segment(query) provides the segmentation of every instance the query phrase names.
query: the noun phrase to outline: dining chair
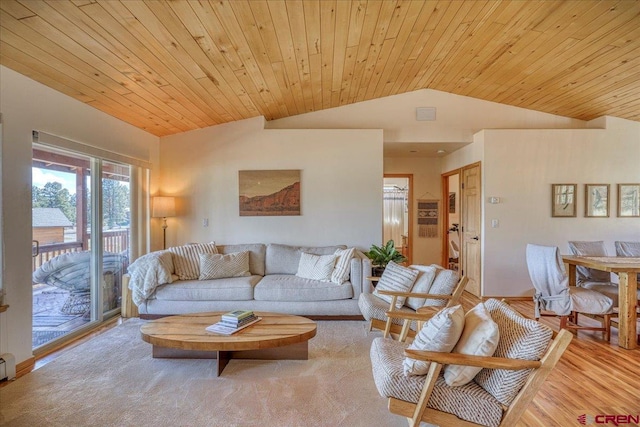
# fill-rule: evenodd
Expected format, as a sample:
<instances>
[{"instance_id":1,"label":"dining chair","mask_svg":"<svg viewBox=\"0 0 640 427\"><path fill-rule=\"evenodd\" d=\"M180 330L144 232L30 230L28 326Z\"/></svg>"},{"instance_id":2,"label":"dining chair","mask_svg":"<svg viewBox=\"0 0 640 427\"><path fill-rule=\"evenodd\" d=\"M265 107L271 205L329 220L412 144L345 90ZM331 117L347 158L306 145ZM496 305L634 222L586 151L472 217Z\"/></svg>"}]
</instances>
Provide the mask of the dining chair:
<instances>
[{"instance_id":1,"label":"dining chair","mask_svg":"<svg viewBox=\"0 0 640 427\"><path fill-rule=\"evenodd\" d=\"M621 257L640 257L640 241L615 241L616 256ZM637 276L640 283L640 272Z\"/></svg>"},{"instance_id":2,"label":"dining chair","mask_svg":"<svg viewBox=\"0 0 640 427\"><path fill-rule=\"evenodd\" d=\"M528 244L526 248L526 260L531 281L535 289L534 302L534 314L537 321L545 310L547 315L558 316L560 320L560 329L584 330L602 331L607 342L610 338L610 320L614 305L613 300L605 295L593 290L578 286L569 286L569 280L558 247ZM583 313L591 315L598 315L603 317L601 327L583 326L578 325L578 313Z\"/></svg>"},{"instance_id":3,"label":"dining chair","mask_svg":"<svg viewBox=\"0 0 640 427\"><path fill-rule=\"evenodd\" d=\"M621 257L640 257L640 241L615 241L614 243L616 252L616 256ZM637 339L638 343L640 344L640 317L637 322L637 332L638 330ZM618 318L614 316L611 320L611 325L618 328ZM640 313L640 288L637 292L638 300L638 310ZM640 273L638 273L637 278L640 284Z\"/></svg>"},{"instance_id":4,"label":"dining chair","mask_svg":"<svg viewBox=\"0 0 640 427\"><path fill-rule=\"evenodd\" d=\"M611 281L611 273L582 266L576 266L576 285L602 293L612 299L614 303L614 307L617 307L619 298L618 285ZM569 241L568 246L570 251L573 255L580 256L605 257L608 256L605 245L603 241Z\"/></svg>"}]
</instances>

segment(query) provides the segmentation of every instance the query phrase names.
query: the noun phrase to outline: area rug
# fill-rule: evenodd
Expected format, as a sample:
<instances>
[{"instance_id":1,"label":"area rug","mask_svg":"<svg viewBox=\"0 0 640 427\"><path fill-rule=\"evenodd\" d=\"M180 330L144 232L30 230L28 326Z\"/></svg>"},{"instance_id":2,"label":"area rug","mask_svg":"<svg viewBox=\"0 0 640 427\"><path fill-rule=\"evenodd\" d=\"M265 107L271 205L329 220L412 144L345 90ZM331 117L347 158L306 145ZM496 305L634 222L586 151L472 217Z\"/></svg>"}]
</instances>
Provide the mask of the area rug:
<instances>
[{"instance_id":1,"label":"area rug","mask_svg":"<svg viewBox=\"0 0 640 427\"><path fill-rule=\"evenodd\" d=\"M319 321L317 335L309 343L309 360L260 361L248 360L231 360L219 378L214 375L215 360L155 359L151 358L151 346L140 339L139 328L145 321L130 319L123 323L72 349L44 366L0 389L0 425L11 426L276 426L407 426L406 419L388 413L386 399L380 397L373 382L369 354L371 342L380 332L369 332L365 321Z\"/></svg>"}]
</instances>

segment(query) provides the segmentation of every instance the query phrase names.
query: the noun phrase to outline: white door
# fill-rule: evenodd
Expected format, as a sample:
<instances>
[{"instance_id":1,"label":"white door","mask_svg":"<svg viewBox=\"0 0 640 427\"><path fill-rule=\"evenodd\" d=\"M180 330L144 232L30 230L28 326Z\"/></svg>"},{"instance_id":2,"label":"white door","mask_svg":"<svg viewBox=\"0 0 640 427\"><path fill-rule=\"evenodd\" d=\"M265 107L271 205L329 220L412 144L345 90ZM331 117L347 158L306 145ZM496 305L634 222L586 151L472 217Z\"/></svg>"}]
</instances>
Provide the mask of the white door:
<instances>
[{"instance_id":1,"label":"white door","mask_svg":"<svg viewBox=\"0 0 640 427\"><path fill-rule=\"evenodd\" d=\"M462 215L461 221L462 229L462 274L466 276L469 280L466 289L469 293L481 297L481 202L482 198L481 193L480 165L476 164L462 169L461 177L462 181L461 197L462 207L461 211Z\"/></svg>"}]
</instances>

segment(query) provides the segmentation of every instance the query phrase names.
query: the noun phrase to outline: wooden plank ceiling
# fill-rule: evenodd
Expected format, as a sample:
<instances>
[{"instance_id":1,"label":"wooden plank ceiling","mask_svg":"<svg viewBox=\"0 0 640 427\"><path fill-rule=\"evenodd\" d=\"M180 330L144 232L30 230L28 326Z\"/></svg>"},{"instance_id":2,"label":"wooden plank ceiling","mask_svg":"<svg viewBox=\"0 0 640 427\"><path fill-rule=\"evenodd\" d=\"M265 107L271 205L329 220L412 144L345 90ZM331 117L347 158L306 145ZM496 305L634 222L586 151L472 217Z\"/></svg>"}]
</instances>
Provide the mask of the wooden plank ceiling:
<instances>
[{"instance_id":1,"label":"wooden plank ceiling","mask_svg":"<svg viewBox=\"0 0 640 427\"><path fill-rule=\"evenodd\" d=\"M0 0L0 63L37 81L158 136L162 136L261 115L270 120L425 88L433 89L585 120L607 115L640 121L640 1L471 1L221 0L125 1L111 0Z\"/></svg>"}]
</instances>

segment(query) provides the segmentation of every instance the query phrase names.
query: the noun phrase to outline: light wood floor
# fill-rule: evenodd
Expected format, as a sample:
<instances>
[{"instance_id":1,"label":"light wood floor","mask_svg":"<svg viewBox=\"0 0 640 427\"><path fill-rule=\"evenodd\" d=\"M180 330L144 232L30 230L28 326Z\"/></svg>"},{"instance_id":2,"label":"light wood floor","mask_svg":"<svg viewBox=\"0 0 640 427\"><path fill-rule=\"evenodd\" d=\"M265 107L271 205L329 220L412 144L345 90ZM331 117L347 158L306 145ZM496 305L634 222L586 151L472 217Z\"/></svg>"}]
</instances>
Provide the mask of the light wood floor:
<instances>
[{"instance_id":1,"label":"light wood floor","mask_svg":"<svg viewBox=\"0 0 640 427\"><path fill-rule=\"evenodd\" d=\"M588 416L602 415L640 415L640 402L638 398L640 387L640 349L630 351L617 347L617 329L613 328L611 343L603 341L601 332L579 331L579 337L573 340L554 371L547 380L517 426L518 427L549 427L580 426L577 417L584 414ZM71 348L119 324L120 319L72 343L37 360L36 369L62 355ZM531 301L510 301L511 306L527 316L533 317L533 305ZM470 309L480 300L466 293L462 299L465 310ZM556 318L544 317L540 320L557 331L559 322ZM582 322L595 324L594 320L583 317ZM0 387L8 382L0 382Z\"/></svg>"}]
</instances>

